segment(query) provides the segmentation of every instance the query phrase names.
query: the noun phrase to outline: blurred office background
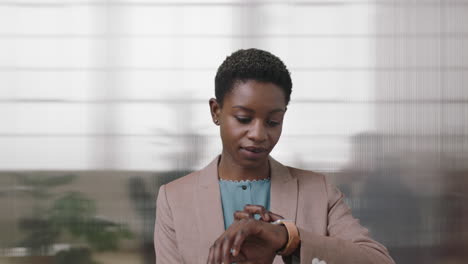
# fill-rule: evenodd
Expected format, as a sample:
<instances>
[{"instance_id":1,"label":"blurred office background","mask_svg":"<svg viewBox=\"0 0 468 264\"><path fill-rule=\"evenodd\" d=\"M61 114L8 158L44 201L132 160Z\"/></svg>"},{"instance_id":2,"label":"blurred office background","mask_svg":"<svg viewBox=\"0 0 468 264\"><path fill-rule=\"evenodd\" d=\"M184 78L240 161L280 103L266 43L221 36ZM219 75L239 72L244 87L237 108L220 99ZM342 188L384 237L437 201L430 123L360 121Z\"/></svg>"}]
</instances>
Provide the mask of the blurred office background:
<instances>
[{"instance_id":1,"label":"blurred office background","mask_svg":"<svg viewBox=\"0 0 468 264\"><path fill-rule=\"evenodd\" d=\"M220 152L220 138L209 116L208 99L214 95L214 76L218 66L226 56L237 49L254 47L268 50L280 57L291 70L294 86L282 138L272 155L285 164L326 173L345 194L354 213L389 250L398 263L467 263L468 257L468 73L468 0L317 0L291 1L205 0L0 0L0 263L154 263L152 239L156 195L160 185L204 166Z\"/></svg>"}]
</instances>

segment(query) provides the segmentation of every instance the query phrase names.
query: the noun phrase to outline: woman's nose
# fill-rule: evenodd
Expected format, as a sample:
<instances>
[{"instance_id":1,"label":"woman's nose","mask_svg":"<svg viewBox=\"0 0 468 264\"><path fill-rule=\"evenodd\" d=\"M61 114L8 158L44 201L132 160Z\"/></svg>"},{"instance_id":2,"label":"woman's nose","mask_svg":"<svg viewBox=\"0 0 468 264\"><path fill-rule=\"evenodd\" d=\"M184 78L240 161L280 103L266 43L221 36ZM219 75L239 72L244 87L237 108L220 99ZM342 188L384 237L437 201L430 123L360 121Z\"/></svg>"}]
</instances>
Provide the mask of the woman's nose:
<instances>
[{"instance_id":1,"label":"woman's nose","mask_svg":"<svg viewBox=\"0 0 468 264\"><path fill-rule=\"evenodd\" d=\"M262 142L266 140L267 138L267 132L264 126L263 122L259 121L261 120L256 120L258 121L253 122L251 127L249 129L248 138L253 141L256 142Z\"/></svg>"}]
</instances>

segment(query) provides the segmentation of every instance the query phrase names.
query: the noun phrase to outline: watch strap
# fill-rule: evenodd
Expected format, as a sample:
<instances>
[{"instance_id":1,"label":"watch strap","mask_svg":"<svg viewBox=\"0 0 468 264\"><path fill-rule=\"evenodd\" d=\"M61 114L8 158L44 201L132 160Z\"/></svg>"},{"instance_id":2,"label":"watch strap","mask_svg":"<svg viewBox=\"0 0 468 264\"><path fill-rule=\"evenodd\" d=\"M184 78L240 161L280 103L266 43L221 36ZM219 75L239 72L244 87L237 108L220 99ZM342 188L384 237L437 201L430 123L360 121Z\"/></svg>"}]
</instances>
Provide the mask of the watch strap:
<instances>
[{"instance_id":1,"label":"watch strap","mask_svg":"<svg viewBox=\"0 0 468 264\"><path fill-rule=\"evenodd\" d=\"M280 219L273 222L271 223L273 224L280 225L284 225L287 231L288 235L288 240L284 248L280 249L277 253L278 255L285 256L291 255L296 249L299 245L300 241L300 238L298 230L296 226L293 221L289 220Z\"/></svg>"}]
</instances>

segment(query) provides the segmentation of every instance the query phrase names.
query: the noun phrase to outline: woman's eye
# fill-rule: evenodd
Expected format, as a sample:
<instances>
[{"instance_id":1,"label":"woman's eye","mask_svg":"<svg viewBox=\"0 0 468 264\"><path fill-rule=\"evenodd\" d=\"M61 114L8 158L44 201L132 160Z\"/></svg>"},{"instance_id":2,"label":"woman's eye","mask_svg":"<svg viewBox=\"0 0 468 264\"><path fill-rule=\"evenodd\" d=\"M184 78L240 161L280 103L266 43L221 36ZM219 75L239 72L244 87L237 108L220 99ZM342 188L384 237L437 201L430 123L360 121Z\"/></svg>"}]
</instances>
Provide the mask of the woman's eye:
<instances>
[{"instance_id":1,"label":"woman's eye","mask_svg":"<svg viewBox=\"0 0 468 264\"><path fill-rule=\"evenodd\" d=\"M240 123L245 124L249 123L251 120L250 118L238 117L235 118L240 122Z\"/></svg>"},{"instance_id":2,"label":"woman's eye","mask_svg":"<svg viewBox=\"0 0 468 264\"><path fill-rule=\"evenodd\" d=\"M267 122L269 126L274 127L279 125L280 123L281 122L273 121L269 121Z\"/></svg>"}]
</instances>

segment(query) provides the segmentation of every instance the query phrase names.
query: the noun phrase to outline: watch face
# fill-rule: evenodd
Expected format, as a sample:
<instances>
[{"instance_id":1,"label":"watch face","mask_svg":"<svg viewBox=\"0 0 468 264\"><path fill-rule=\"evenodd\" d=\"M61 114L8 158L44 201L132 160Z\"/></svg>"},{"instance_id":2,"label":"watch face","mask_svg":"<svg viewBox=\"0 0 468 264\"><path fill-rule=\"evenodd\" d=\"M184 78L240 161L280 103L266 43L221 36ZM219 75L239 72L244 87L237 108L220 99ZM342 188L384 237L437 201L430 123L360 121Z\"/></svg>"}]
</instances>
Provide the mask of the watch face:
<instances>
[{"instance_id":1,"label":"watch face","mask_svg":"<svg viewBox=\"0 0 468 264\"><path fill-rule=\"evenodd\" d=\"M283 224L283 220L281 219L279 219L273 222L272 223L272 224L279 225Z\"/></svg>"},{"instance_id":2,"label":"watch face","mask_svg":"<svg viewBox=\"0 0 468 264\"><path fill-rule=\"evenodd\" d=\"M292 220L281 219L279 219L271 223L273 224L280 225L284 225L285 222L290 222L294 223L293 222Z\"/></svg>"}]
</instances>

